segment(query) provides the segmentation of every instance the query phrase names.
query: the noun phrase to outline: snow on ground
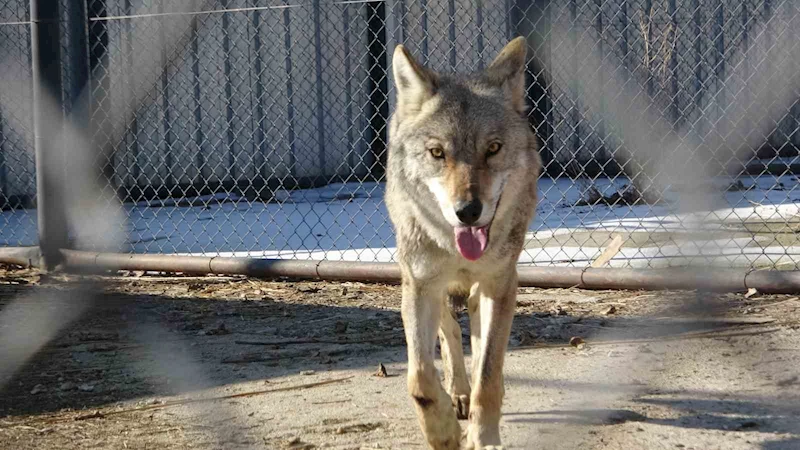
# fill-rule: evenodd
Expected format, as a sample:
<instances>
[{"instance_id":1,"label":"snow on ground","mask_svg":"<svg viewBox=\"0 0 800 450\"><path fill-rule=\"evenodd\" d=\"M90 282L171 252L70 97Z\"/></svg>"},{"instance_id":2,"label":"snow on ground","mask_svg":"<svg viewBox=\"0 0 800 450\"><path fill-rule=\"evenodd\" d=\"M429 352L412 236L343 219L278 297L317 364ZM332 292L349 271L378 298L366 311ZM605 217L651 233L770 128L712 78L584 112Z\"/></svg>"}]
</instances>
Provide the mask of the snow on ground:
<instances>
[{"instance_id":1,"label":"snow on ground","mask_svg":"<svg viewBox=\"0 0 800 450\"><path fill-rule=\"evenodd\" d=\"M611 262L612 266L645 267L684 264L768 265L791 263L800 257L800 245L774 245L774 241L749 232L743 236L744 224L771 222L782 224L795 220L800 212L800 190L795 176L739 177L745 190L725 191L731 180L715 180L720 202L710 211L678 213L674 203L658 205L614 206L573 206L582 196L581 189L591 185L607 196L629 183L625 178L595 180L590 183L574 183L568 179L542 179L539 184L540 198L536 219L529 228L530 243L520 259L520 264L586 266L596 257L613 234L648 233L662 238L634 245L629 242ZM274 203L249 202L245 199L223 194L206 197L124 205L130 221L125 225L130 240L124 250L139 253L158 253L361 261L392 261L395 243L391 226L382 200L384 185L375 183L346 183L305 190L279 192ZM0 212L0 245L34 245L36 241L35 209ZM693 192L674 193L676 200ZM705 237L697 238L698 231L706 233Z\"/></svg>"}]
</instances>

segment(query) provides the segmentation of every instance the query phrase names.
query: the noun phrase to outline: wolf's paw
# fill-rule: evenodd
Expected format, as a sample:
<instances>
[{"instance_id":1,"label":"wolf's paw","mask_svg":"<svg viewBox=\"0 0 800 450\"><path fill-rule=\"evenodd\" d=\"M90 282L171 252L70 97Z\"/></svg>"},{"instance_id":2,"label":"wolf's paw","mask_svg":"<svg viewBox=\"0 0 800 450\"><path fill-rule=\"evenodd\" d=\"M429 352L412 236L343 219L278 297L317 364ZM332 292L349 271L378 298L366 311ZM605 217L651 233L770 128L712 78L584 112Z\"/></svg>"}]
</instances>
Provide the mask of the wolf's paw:
<instances>
[{"instance_id":1,"label":"wolf's paw","mask_svg":"<svg viewBox=\"0 0 800 450\"><path fill-rule=\"evenodd\" d=\"M492 445L485 446L481 447L477 447L471 442L467 439L462 438L462 445L461 449L466 450L505 450L505 447L501 445L496 446Z\"/></svg>"},{"instance_id":2,"label":"wolf's paw","mask_svg":"<svg viewBox=\"0 0 800 450\"><path fill-rule=\"evenodd\" d=\"M500 441L499 437L495 439L488 439L497 443L496 444L486 445L480 442L482 439L478 437L478 433L470 426L462 433L461 444L461 448L464 450L504 450L504 447L499 443Z\"/></svg>"},{"instance_id":3,"label":"wolf's paw","mask_svg":"<svg viewBox=\"0 0 800 450\"><path fill-rule=\"evenodd\" d=\"M428 433L427 438L428 443L433 450L460 450L460 439L461 431L457 421L451 416L450 420L440 423L438 429L432 430Z\"/></svg>"},{"instance_id":4,"label":"wolf's paw","mask_svg":"<svg viewBox=\"0 0 800 450\"><path fill-rule=\"evenodd\" d=\"M459 450L461 432L461 428L454 412L453 408L446 399L450 398L441 390L441 396L437 402L423 416L423 427L429 446L435 450Z\"/></svg>"},{"instance_id":5,"label":"wolf's paw","mask_svg":"<svg viewBox=\"0 0 800 450\"><path fill-rule=\"evenodd\" d=\"M460 448L459 444L459 440L454 438L449 438L443 440L429 441L430 446L434 450L459 450Z\"/></svg>"},{"instance_id":6,"label":"wolf's paw","mask_svg":"<svg viewBox=\"0 0 800 450\"><path fill-rule=\"evenodd\" d=\"M462 432L461 441L461 447L459 447L463 450L475 450L475 448L471 441L469 437L469 427Z\"/></svg>"}]
</instances>

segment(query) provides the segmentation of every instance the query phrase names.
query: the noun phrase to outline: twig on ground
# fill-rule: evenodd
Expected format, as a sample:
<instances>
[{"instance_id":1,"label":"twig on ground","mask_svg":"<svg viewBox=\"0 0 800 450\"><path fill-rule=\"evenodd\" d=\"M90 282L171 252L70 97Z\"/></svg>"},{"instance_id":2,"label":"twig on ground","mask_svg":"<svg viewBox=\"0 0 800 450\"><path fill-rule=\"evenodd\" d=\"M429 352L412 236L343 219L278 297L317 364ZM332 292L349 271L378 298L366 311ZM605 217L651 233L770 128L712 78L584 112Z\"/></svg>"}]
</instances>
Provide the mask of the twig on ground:
<instances>
[{"instance_id":1,"label":"twig on ground","mask_svg":"<svg viewBox=\"0 0 800 450\"><path fill-rule=\"evenodd\" d=\"M312 402L311 404L315 405L319 405L336 404L345 403L351 400L352 399L344 399L342 400L325 401L319 402Z\"/></svg>"},{"instance_id":2,"label":"twig on ground","mask_svg":"<svg viewBox=\"0 0 800 450\"><path fill-rule=\"evenodd\" d=\"M688 333L672 336L665 336L657 338L636 339L628 340L596 341L587 341L586 343L591 346L624 345L655 343L670 341L723 338L747 336L753 336L771 333L781 330L781 328L766 329L768 330L720 333L713 334L721 330L711 330L693 333ZM571 344L539 344L537 345L532 345L509 348L509 350L551 349L571 348Z\"/></svg>"},{"instance_id":3,"label":"twig on ground","mask_svg":"<svg viewBox=\"0 0 800 450\"><path fill-rule=\"evenodd\" d=\"M319 339L314 338L306 339L285 340L281 341L276 340L272 341L258 341L236 340L234 344L243 345L255 345L272 346L289 345L312 344L354 344L378 342L383 342L387 340L396 339L399 335L397 334L390 335L377 338L349 340L345 339L341 340Z\"/></svg>"},{"instance_id":4,"label":"twig on ground","mask_svg":"<svg viewBox=\"0 0 800 450\"><path fill-rule=\"evenodd\" d=\"M223 364L242 364L258 362L265 362L274 361L293 358L302 356L306 355L294 354L289 355L278 355L272 356L252 355L248 355L240 357L229 358L225 358L220 362Z\"/></svg>"},{"instance_id":5,"label":"twig on ground","mask_svg":"<svg viewBox=\"0 0 800 450\"><path fill-rule=\"evenodd\" d=\"M800 300L800 298L796 297L792 297L792 298L777 302L763 305L758 305L758 308L766 308L773 307L787 303L795 302L799 300Z\"/></svg>"}]
</instances>

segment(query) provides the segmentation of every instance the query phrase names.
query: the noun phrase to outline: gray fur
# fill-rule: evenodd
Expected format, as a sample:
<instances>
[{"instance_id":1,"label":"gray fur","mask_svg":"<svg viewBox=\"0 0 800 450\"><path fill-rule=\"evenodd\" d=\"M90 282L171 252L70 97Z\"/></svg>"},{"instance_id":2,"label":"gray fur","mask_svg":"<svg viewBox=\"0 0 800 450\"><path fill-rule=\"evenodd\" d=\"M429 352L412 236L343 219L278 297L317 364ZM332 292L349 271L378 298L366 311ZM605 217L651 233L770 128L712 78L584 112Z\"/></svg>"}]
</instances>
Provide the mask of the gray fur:
<instances>
[{"instance_id":1,"label":"gray fur","mask_svg":"<svg viewBox=\"0 0 800 450\"><path fill-rule=\"evenodd\" d=\"M417 413L428 444L434 449L459 448L455 407L461 416L471 407L480 413L472 414L464 442L464 448L482 448L487 445L500 445L499 422L502 397L502 368L516 296L516 265L536 203L536 186L541 167L537 140L524 114L524 92L525 42L521 37L510 42L485 72L464 76L437 74L419 65L401 45L395 50L393 66L398 97L390 126L386 202L396 233L399 261L403 277L403 317L409 351L409 390L412 397L432 400L424 408L418 403ZM493 323L486 333L473 329L473 369L471 393L468 380L447 380L446 394L433 371L433 352L441 308L451 309L446 301L448 294L467 292L471 324ZM487 249L477 261L470 262L459 254L454 237L455 215L448 209L456 202L477 198L485 205L478 226L490 224ZM447 350L446 375L463 378L465 373L460 338L448 321L449 334L439 330L443 353ZM494 141L502 144L500 151L489 157L486 150ZM444 151L444 159L436 159L429 150L434 146Z\"/></svg>"}]
</instances>

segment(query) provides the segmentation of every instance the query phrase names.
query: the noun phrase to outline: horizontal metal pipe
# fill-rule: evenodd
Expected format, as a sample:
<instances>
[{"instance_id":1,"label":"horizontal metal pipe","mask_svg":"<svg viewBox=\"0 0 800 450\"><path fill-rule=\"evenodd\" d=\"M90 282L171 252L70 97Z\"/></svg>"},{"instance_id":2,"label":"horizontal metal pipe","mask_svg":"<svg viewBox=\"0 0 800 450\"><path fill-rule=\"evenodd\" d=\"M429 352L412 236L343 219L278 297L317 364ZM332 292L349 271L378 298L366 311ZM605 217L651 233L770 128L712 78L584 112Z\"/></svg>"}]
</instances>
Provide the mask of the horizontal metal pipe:
<instances>
[{"instance_id":1,"label":"horizontal metal pipe","mask_svg":"<svg viewBox=\"0 0 800 450\"><path fill-rule=\"evenodd\" d=\"M745 279L746 271L742 270L717 268L713 269L700 269L695 268L645 269L601 269L589 268L584 272L582 283L600 289L696 289L720 291L739 291L746 290Z\"/></svg>"},{"instance_id":2,"label":"horizontal metal pipe","mask_svg":"<svg viewBox=\"0 0 800 450\"><path fill-rule=\"evenodd\" d=\"M3 248L0 248L0 263L8 264L26 267L39 267L40 253L39 247L7 247Z\"/></svg>"},{"instance_id":3,"label":"horizontal metal pipe","mask_svg":"<svg viewBox=\"0 0 800 450\"><path fill-rule=\"evenodd\" d=\"M258 277L284 277L306 279L367 281L374 282L400 282L399 265L392 263L282 260L238 257L209 257L166 255L98 253L61 249L66 269L115 270L131 270L204 274L234 274ZM800 271L755 271L707 268L641 269L540 267L519 267L519 286L549 288L620 289L642 289L647 290L670 289L696 289L726 291L744 291L751 288L770 293L800 293ZM0 252L0 262L23 265L35 264L39 261L30 259L30 249L23 252L6 249Z\"/></svg>"},{"instance_id":4,"label":"horizontal metal pipe","mask_svg":"<svg viewBox=\"0 0 800 450\"><path fill-rule=\"evenodd\" d=\"M766 293L796 293L800 292L800 271L780 271L775 270L771 271L755 271L747 273L745 279L746 288L756 288L758 291Z\"/></svg>"}]
</instances>

